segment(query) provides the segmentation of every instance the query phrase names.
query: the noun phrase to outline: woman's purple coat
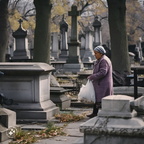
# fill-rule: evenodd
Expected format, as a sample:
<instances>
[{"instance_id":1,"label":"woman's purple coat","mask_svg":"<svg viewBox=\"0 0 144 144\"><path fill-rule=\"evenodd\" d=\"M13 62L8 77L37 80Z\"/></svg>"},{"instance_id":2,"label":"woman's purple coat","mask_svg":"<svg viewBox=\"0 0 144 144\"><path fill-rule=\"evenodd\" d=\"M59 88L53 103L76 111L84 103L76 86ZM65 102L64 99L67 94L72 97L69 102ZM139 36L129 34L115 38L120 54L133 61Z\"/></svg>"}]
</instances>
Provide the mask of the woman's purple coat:
<instances>
[{"instance_id":1,"label":"woman's purple coat","mask_svg":"<svg viewBox=\"0 0 144 144\"><path fill-rule=\"evenodd\" d=\"M114 94L113 93L113 86L112 69L112 65L110 59L105 55L103 55L101 59L97 60L95 64L94 63L94 67L93 74L89 76L89 79L92 80L93 83L96 96L96 102L101 102L101 99L106 96Z\"/></svg>"}]
</instances>

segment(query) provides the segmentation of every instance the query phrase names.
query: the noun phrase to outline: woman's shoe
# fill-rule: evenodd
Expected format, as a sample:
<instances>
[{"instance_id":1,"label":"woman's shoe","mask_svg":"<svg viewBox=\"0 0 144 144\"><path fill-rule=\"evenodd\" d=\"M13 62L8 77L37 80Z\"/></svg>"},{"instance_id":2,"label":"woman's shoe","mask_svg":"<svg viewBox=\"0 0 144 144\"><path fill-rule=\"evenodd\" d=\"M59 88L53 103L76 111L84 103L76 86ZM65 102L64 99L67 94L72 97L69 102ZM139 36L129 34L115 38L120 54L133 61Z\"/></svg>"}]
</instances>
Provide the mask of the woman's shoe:
<instances>
[{"instance_id":1,"label":"woman's shoe","mask_svg":"<svg viewBox=\"0 0 144 144\"><path fill-rule=\"evenodd\" d=\"M92 118L96 116L97 116L97 114L93 114L93 113L89 115L87 115L87 117Z\"/></svg>"}]
</instances>

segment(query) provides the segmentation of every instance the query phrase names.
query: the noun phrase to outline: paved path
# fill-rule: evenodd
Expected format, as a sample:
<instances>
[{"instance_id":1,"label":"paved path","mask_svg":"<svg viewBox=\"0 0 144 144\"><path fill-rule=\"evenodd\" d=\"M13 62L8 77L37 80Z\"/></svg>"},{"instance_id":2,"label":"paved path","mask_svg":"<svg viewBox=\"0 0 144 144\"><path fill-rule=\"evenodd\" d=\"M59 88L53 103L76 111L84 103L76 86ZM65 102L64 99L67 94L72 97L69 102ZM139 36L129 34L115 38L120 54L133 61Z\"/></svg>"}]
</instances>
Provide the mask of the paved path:
<instances>
[{"instance_id":1,"label":"paved path","mask_svg":"<svg viewBox=\"0 0 144 144\"><path fill-rule=\"evenodd\" d=\"M88 119L85 115L85 118L77 122L66 123L67 124L67 125L64 130L65 133L67 133L67 136L57 136L52 138L40 140L37 142L33 144L83 144L83 132L82 134L79 130L80 123L81 124L88 120L89 118ZM83 113L88 114L90 113L92 109L90 108L70 108L70 110L72 110L74 114L81 114ZM57 123L56 125L60 125L58 126L65 124L65 123Z\"/></svg>"},{"instance_id":2,"label":"paved path","mask_svg":"<svg viewBox=\"0 0 144 144\"><path fill-rule=\"evenodd\" d=\"M55 122L56 126L63 126L65 123L66 125L65 129L64 127L64 132L67 133L67 136L56 136L52 138L47 139L43 139L38 141L35 143L33 144L83 144L83 133L80 132L79 129L80 124L84 123L86 121L90 119L85 116L84 119L81 120L76 122L64 123L57 122L57 120L56 119L52 120ZM73 113L77 115L80 114L86 114L84 115L91 113L92 109L93 108L85 108L87 107L78 108L70 107L72 108L68 108L66 112L72 111ZM43 129L45 128L45 124L24 124L22 127L22 129L28 130L33 129ZM7 144L11 141L9 140L1 143L0 144ZM65 112L64 110L63 112Z\"/></svg>"}]
</instances>

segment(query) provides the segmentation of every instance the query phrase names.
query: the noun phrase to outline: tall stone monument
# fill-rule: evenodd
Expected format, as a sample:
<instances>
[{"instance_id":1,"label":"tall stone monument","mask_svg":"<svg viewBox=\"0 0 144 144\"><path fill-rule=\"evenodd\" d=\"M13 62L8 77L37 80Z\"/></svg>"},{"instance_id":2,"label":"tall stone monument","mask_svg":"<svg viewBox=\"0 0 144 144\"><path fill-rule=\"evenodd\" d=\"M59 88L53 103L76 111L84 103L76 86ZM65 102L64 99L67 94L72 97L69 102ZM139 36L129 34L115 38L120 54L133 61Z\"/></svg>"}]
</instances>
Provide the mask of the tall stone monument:
<instances>
[{"instance_id":1,"label":"tall stone monument","mask_svg":"<svg viewBox=\"0 0 144 144\"><path fill-rule=\"evenodd\" d=\"M60 23L61 40L61 51L59 57L60 60L66 60L68 56L68 48L67 35L68 25L65 20L64 17L64 15L61 22Z\"/></svg>"},{"instance_id":2,"label":"tall stone monument","mask_svg":"<svg viewBox=\"0 0 144 144\"><path fill-rule=\"evenodd\" d=\"M81 43L80 52L81 60L83 58L85 51L85 45L86 41L85 38L86 40L85 35L83 31L80 31L79 36L80 41Z\"/></svg>"},{"instance_id":3,"label":"tall stone monument","mask_svg":"<svg viewBox=\"0 0 144 144\"><path fill-rule=\"evenodd\" d=\"M92 32L93 34L93 29L89 26L88 25L85 29L86 36L86 40L85 51L82 61L84 62L82 63L89 62L93 62L94 59L95 61L95 58L93 50L93 37Z\"/></svg>"},{"instance_id":4,"label":"tall stone monument","mask_svg":"<svg viewBox=\"0 0 144 144\"><path fill-rule=\"evenodd\" d=\"M24 61L30 59L30 50L28 48L27 32L27 31L23 29L22 24L22 20L19 20L20 25L18 29L13 33L13 36L15 39L14 38L15 42L15 46L14 44L15 50L13 54L12 60L15 61Z\"/></svg>"},{"instance_id":5,"label":"tall stone monument","mask_svg":"<svg viewBox=\"0 0 144 144\"><path fill-rule=\"evenodd\" d=\"M58 37L59 37L57 32L54 32L52 35L52 43L51 56L55 58L57 61L59 58L59 42Z\"/></svg>"},{"instance_id":6,"label":"tall stone monument","mask_svg":"<svg viewBox=\"0 0 144 144\"><path fill-rule=\"evenodd\" d=\"M94 40L93 47L95 47L102 44L101 30L101 23L98 19L98 16L96 16L94 22L93 21L94 33Z\"/></svg>"},{"instance_id":7,"label":"tall stone monument","mask_svg":"<svg viewBox=\"0 0 144 144\"><path fill-rule=\"evenodd\" d=\"M81 15L79 14L81 13L77 10L77 6L76 5L72 5L71 11L68 12L69 16L71 16L71 23L72 21L71 28L71 34L70 43L68 43L69 52L69 56L66 62L66 64L64 64L64 68L65 72L70 72L75 73L79 72L83 70L83 65L80 58L80 43L78 42L77 27L77 16Z\"/></svg>"}]
</instances>

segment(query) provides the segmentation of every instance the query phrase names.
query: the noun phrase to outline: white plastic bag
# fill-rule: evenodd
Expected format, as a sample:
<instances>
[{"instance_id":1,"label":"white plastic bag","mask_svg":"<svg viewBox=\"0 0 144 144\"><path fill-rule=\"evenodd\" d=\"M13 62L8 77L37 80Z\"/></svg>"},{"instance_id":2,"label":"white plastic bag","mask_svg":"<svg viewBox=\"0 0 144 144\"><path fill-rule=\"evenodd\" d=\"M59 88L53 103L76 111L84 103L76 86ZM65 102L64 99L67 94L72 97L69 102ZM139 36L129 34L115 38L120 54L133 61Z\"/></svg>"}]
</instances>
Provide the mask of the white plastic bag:
<instances>
[{"instance_id":1,"label":"white plastic bag","mask_svg":"<svg viewBox=\"0 0 144 144\"><path fill-rule=\"evenodd\" d=\"M91 81L89 79L86 84L87 85L83 85L82 83L82 88L81 86L80 91L78 95L78 100L85 103L95 103L96 102L95 97L95 93L93 85Z\"/></svg>"}]
</instances>

